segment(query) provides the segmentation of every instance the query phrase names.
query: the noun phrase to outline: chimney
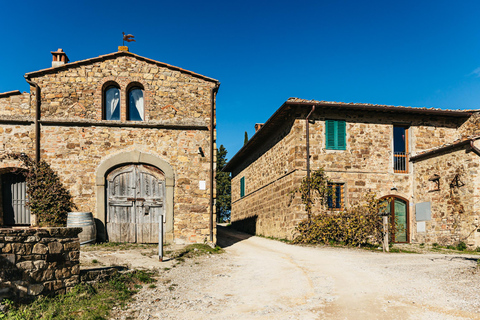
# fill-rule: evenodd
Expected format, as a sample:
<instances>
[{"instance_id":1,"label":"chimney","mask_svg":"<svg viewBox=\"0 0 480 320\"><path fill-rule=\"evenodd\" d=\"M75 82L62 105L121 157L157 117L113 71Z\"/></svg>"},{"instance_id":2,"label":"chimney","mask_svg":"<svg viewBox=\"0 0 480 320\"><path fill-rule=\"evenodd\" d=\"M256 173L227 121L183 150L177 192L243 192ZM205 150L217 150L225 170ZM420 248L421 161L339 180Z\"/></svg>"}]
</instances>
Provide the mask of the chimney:
<instances>
[{"instance_id":1,"label":"chimney","mask_svg":"<svg viewBox=\"0 0 480 320\"><path fill-rule=\"evenodd\" d=\"M255 126L255 132L256 132L262 128L264 124L265 123L256 123Z\"/></svg>"},{"instance_id":2,"label":"chimney","mask_svg":"<svg viewBox=\"0 0 480 320\"><path fill-rule=\"evenodd\" d=\"M52 67L57 67L65 64L69 62L68 56L66 54L60 47L57 51L53 52L51 52L53 57L52 63Z\"/></svg>"}]
</instances>

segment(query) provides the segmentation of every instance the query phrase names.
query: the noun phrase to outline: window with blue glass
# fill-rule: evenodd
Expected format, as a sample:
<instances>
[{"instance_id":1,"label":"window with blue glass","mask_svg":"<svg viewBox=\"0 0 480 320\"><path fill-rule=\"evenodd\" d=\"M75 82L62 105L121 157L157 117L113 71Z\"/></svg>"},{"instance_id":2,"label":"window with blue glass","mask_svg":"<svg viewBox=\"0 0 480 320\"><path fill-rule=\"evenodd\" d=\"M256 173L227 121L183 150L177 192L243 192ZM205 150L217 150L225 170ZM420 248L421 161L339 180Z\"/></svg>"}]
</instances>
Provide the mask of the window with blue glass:
<instances>
[{"instance_id":1,"label":"window with blue glass","mask_svg":"<svg viewBox=\"0 0 480 320\"><path fill-rule=\"evenodd\" d=\"M343 209L344 205L344 184L342 183L330 183L332 184L328 184L328 187L331 191L327 198L327 205L329 209L336 209L338 210Z\"/></svg>"},{"instance_id":2,"label":"window with blue glass","mask_svg":"<svg viewBox=\"0 0 480 320\"><path fill-rule=\"evenodd\" d=\"M343 120L325 120L326 145L326 149L339 150L346 150L346 122Z\"/></svg>"},{"instance_id":3,"label":"window with blue glass","mask_svg":"<svg viewBox=\"0 0 480 320\"><path fill-rule=\"evenodd\" d=\"M144 100L143 89L139 87L132 87L128 92L128 106L127 119L131 121L144 121Z\"/></svg>"},{"instance_id":4,"label":"window with blue glass","mask_svg":"<svg viewBox=\"0 0 480 320\"><path fill-rule=\"evenodd\" d=\"M114 85L110 85L105 89L104 94L104 120L120 120L120 89Z\"/></svg>"}]
</instances>

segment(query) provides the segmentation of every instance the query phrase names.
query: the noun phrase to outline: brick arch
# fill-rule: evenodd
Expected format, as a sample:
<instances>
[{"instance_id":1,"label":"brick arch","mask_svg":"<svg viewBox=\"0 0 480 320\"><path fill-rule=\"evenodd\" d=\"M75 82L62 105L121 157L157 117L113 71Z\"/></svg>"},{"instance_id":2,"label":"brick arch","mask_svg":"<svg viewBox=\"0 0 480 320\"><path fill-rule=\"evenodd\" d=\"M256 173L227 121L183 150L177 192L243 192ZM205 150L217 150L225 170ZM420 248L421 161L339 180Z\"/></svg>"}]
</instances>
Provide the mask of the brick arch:
<instances>
[{"instance_id":1,"label":"brick arch","mask_svg":"<svg viewBox=\"0 0 480 320\"><path fill-rule=\"evenodd\" d=\"M165 176L165 215L166 221L165 230L167 239L173 239L173 202L175 178L173 167L166 161L152 154L135 150L128 152L121 152L107 158L101 162L97 169L96 176L96 197L97 201L96 208L97 230L98 236L101 240L105 240L106 235L105 231L106 211L106 194L105 186L106 176L112 169L129 164L147 164L155 167L161 170Z\"/></svg>"},{"instance_id":2,"label":"brick arch","mask_svg":"<svg viewBox=\"0 0 480 320\"><path fill-rule=\"evenodd\" d=\"M149 121L149 110L151 99L151 93L148 89L149 87L142 78L138 77L129 77L109 76L103 78L98 84L95 93L94 105L97 106L96 120L103 120L103 109L104 111L103 93L104 89L110 84L116 84L120 90L120 102L121 114L120 118L122 122L125 122L127 117L126 115L127 107L127 98L128 90L134 85L136 85L143 88L144 92L144 103L145 121Z\"/></svg>"}]
</instances>

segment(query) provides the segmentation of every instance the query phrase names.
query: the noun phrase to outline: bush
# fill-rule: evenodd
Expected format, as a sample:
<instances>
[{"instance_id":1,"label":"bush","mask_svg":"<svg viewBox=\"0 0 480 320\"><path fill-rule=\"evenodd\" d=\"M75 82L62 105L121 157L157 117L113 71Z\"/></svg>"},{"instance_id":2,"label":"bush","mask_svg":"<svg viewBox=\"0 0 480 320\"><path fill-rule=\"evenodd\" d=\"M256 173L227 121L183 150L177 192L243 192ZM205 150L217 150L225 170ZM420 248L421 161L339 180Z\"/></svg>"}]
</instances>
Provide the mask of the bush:
<instances>
[{"instance_id":1,"label":"bush","mask_svg":"<svg viewBox=\"0 0 480 320\"><path fill-rule=\"evenodd\" d=\"M322 243L326 244L333 243L342 243L346 245L357 246L372 244L377 244L383 242L383 225L382 216L379 215L381 208L386 205L385 201L381 202L373 193L368 193L363 200L363 201L342 212L322 212L312 217L311 222L308 219L301 222L295 230L299 233L293 240L294 243Z\"/></svg>"},{"instance_id":2,"label":"bush","mask_svg":"<svg viewBox=\"0 0 480 320\"><path fill-rule=\"evenodd\" d=\"M465 242L461 241L457 244L456 249L459 251L463 251L467 249L467 244L466 246Z\"/></svg>"}]
</instances>

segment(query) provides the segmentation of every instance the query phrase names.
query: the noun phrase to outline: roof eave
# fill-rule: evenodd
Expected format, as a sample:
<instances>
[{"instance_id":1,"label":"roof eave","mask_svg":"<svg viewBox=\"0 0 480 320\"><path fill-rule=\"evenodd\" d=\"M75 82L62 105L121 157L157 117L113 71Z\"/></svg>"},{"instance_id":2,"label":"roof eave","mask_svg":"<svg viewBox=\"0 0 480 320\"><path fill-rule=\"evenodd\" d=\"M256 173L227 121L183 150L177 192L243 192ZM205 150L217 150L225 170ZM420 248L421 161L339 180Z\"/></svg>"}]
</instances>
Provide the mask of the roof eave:
<instances>
[{"instance_id":1,"label":"roof eave","mask_svg":"<svg viewBox=\"0 0 480 320\"><path fill-rule=\"evenodd\" d=\"M187 70L171 65L151 59L129 52L123 51L116 52L96 57L78 61L67 63L63 65L44 69L27 73L23 76L28 79L50 73L54 73L63 70L82 65L89 64L114 58L122 56L131 56L143 61L151 63L174 70L179 71L204 80L220 84L218 80Z\"/></svg>"}]
</instances>

